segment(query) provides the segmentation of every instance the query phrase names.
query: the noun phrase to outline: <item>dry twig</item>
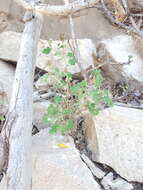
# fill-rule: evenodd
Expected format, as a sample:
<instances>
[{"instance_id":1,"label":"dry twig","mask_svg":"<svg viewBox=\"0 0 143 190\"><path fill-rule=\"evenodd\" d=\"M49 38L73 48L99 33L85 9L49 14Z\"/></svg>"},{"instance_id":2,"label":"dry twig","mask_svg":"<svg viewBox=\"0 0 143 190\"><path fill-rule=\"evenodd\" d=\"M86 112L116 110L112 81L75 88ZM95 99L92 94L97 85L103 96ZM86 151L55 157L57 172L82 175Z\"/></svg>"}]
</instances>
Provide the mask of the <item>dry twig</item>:
<instances>
[{"instance_id":1,"label":"dry twig","mask_svg":"<svg viewBox=\"0 0 143 190\"><path fill-rule=\"evenodd\" d=\"M133 16L129 11L130 10L126 7L127 11L128 10L126 14L127 14L126 16L128 17L131 22L130 24L128 23L129 24L122 22L118 21L112 13L111 10L108 9L104 2L104 0L101 0L102 8L102 10L107 18L111 21L110 22L128 31L128 32L132 32L138 35L142 38L143 38L143 32L138 26L135 22ZM142 17L141 19L140 17L139 22L140 27L141 27L142 19ZM142 14L137 16L141 17L143 16ZM128 5L123 5L126 6L127 6ZM135 14L134 16L136 16Z\"/></svg>"}]
</instances>

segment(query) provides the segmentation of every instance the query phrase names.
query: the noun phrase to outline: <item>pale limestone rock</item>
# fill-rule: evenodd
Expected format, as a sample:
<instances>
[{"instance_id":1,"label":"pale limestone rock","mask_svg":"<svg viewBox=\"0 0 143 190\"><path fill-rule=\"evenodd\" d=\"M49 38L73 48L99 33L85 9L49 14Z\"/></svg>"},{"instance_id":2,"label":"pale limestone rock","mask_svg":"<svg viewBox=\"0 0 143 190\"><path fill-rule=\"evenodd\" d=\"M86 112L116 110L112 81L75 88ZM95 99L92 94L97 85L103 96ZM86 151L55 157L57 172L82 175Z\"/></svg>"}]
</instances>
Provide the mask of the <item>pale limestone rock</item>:
<instances>
[{"instance_id":1,"label":"pale limestone rock","mask_svg":"<svg viewBox=\"0 0 143 190\"><path fill-rule=\"evenodd\" d=\"M101 180L102 179L105 177L106 173L105 171L104 171L96 165L84 154L82 154L81 157L84 161L88 167L88 169L89 167L91 171L94 176Z\"/></svg>"},{"instance_id":2,"label":"pale limestone rock","mask_svg":"<svg viewBox=\"0 0 143 190\"><path fill-rule=\"evenodd\" d=\"M7 113L8 109L8 104L9 104L12 93L13 83L15 73L15 69L11 64L1 61L0 62L0 115L5 114ZM39 130L43 128L47 128L48 127L47 124L44 123L42 119L47 110L48 106L50 103L51 102L45 100L41 102L35 102L33 105L33 122Z\"/></svg>"},{"instance_id":3,"label":"pale limestone rock","mask_svg":"<svg viewBox=\"0 0 143 190\"><path fill-rule=\"evenodd\" d=\"M20 47L21 35L20 33L13 32L11 31L7 31L9 32L4 32L0 34L0 59L5 60L3 61L8 61L17 62L19 54Z\"/></svg>"},{"instance_id":4,"label":"pale limestone rock","mask_svg":"<svg viewBox=\"0 0 143 190\"><path fill-rule=\"evenodd\" d=\"M91 38L95 40L96 41L101 39L105 37L110 37L117 34L121 33L117 27L112 26L104 16L100 10L94 9L87 9L76 13L74 17L75 33L77 38ZM69 39L71 35L70 28L69 20L65 17L56 17L58 16L47 17L45 14L44 18L43 29L42 27L41 37L45 39L49 39L50 38L55 39L59 39L60 35L64 33L65 39ZM26 10L17 3L20 0L0 0L0 11L8 12L9 16L8 20L9 26L5 29L7 30L11 30L19 32L23 31L23 23L18 20L22 20L23 16ZM62 0L45 0L44 2L50 5L63 5L64 1ZM70 1L71 2L75 0Z\"/></svg>"},{"instance_id":5,"label":"pale limestone rock","mask_svg":"<svg viewBox=\"0 0 143 190\"><path fill-rule=\"evenodd\" d=\"M0 12L10 13L8 12L10 12L10 8L12 1L13 0L1 0L0 3Z\"/></svg>"},{"instance_id":6,"label":"pale limestone rock","mask_svg":"<svg viewBox=\"0 0 143 190\"><path fill-rule=\"evenodd\" d=\"M58 43L59 45L60 41L53 41L52 44L52 49L53 51L48 56L41 53L41 50L46 47L47 47L48 43L45 41L41 41L41 43L39 49L39 61L37 61L37 66L38 66L42 69L46 70L47 71L53 71L53 68L59 68L59 69L64 71L67 68L68 71L74 74L80 72L80 68L79 68L78 64L73 65L75 66L70 66L68 63L68 58L67 56L68 52L71 52L71 48L70 48L69 44L72 46L72 40L69 41L69 42L66 39L63 43L63 44L65 48L58 49ZM80 54L80 62L82 66L83 70L85 70L94 65L94 60L93 55L95 52L96 51L94 45L90 39L78 39L77 42ZM58 52L62 55L55 56L54 54L56 53Z\"/></svg>"},{"instance_id":7,"label":"pale limestone rock","mask_svg":"<svg viewBox=\"0 0 143 190\"><path fill-rule=\"evenodd\" d=\"M130 8L139 9L143 9L143 1L141 0L128 0L129 9Z\"/></svg>"},{"instance_id":8,"label":"pale limestone rock","mask_svg":"<svg viewBox=\"0 0 143 190\"><path fill-rule=\"evenodd\" d=\"M48 75L46 74L48 73L45 74L41 77L35 82L35 88L40 91L44 91L44 90L48 91L48 90L51 85L55 85L56 81L51 79L53 78L51 76L50 79L51 80L48 80L49 78L47 78ZM48 79L44 80L43 80L43 77L45 77Z\"/></svg>"},{"instance_id":9,"label":"pale limestone rock","mask_svg":"<svg viewBox=\"0 0 143 190\"><path fill-rule=\"evenodd\" d=\"M71 138L69 137L62 136L58 134L56 135L52 135L48 134L48 131L49 130L45 129L33 137L33 168L32 189L34 190L38 190L42 188L42 190L97 190L101 190L100 186L98 184L94 179L90 171L84 162L81 161L80 155L78 151L75 147L73 142ZM57 145L59 144L64 144L68 147L66 148L61 148Z\"/></svg>"},{"instance_id":10,"label":"pale limestone rock","mask_svg":"<svg viewBox=\"0 0 143 190\"><path fill-rule=\"evenodd\" d=\"M50 103L51 102L44 100L46 101L39 102L35 102L33 105L33 123L38 129L39 130L43 129L44 128L48 128L48 126L45 122L44 124L43 118L44 114L45 114Z\"/></svg>"},{"instance_id":11,"label":"pale limestone rock","mask_svg":"<svg viewBox=\"0 0 143 190\"><path fill-rule=\"evenodd\" d=\"M107 174L101 181L101 183L105 190L111 190L109 189L116 190L132 190L134 189L132 185L132 184L129 183L120 177L118 176L115 180L113 174L113 172L112 174L111 172Z\"/></svg>"},{"instance_id":12,"label":"pale limestone rock","mask_svg":"<svg viewBox=\"0 0 143 190\"><path fill-rule=\"evenodd\" d=\"M141 110L116 106L106 109L97 116L90 119L90 123L86 122L86 137L88 144L88 148L93 152L92 158L98 162L106 164L113 168L114 170L124 178L130 181L134 181L143 182L143 156L142 152L143 148L143 111Z\"/></svg>"},{"instance_id":13,"label":"pale limestone rock","mask_svg":"<svg viewBox=\"0 0 143 190\"><path fill-rule=\"evenodd\" d=\"M47 55L43 54L42 51L45 48L49 45L48 41L42 40L39 43L38 48L37 63L37 67L47 71L53 71L54 68L60 68L63 72L66 68L68 66L67 70L73 74L81 72L78 66L78 64L77 64L73 66L67 64L68 60L67 53L72 51L71 50L71 49L68 41L66 40L63 42L64 48L62 48L58 49L58 45L60 41L52 41L51 45L52 49L51 53ZM10 61L17 62L19 54L20 44L21 34L16 32L8 31L0 34L0 59L7 61ZM80 61L82 65L83 70L85 70L94 65L94 61L93 54L95 53L95 49L94 45L90 39L79 39L77 41L80 53L81 58ZM54 54L60 51L60 55L56 55ZM72 40L70 40L70 45L72 42Z\"/></svg>"},{"instance_id":14,"label":"pale limestone rock","mask_svg":"<svg viewBox=\"0 0 143 190\"><path fill-rule=\"evenodd\" d=\"M81 156L84 161L90 169L93 175L97 178L101 180L102 181L100 181L105 190L111 190L109 189L116 190L123 190L121 189L128 190L133 190L133 188L132 184L129 183L120 177L118 175L116 178L114 177L112 172L109 173L104 171L100 168L96 165L98 164L93 163L88 157L83 154Z\"/></svg>"},{"instance_id":15,"label":"pale limestone rock","mask_svg":"<svg viewBox=\"0 0 143 190\"><path fill-rule=\"evenodd\" d=\"M13 81L15 72L15 68L11 65L5 62L1 61L0 62L0 106L6 106L9 102L11 97L12 89Z\"/></svg>"},{"instance_id":16,"label":"pale limestone rock","mask_svg":"<svg viewBox=\"0 0 143 190\"><path fill-rule=\"evenodd\" d=\"M8 25L7 20L7 16L4 12L0 12L0 32L3 32L7 26Z\"/></svg>"},{"instance_id":17,"label":"pale limestone rock","mask_svg":"<svg viewBox=\"0 0 143 190\"><path fill-rule=\"evenodd\" d=\"M143 50L142 45L142 41L140 40L135 39L134 40L132 36L124 35L120 35L115 37L101 41L97 49L97 56L103 64L104 62L103 70L106 76L114 82L124 81L130 84L135 88L139 88L143 86L143 61L142 52Z\"/></svg>"}]
</instances>

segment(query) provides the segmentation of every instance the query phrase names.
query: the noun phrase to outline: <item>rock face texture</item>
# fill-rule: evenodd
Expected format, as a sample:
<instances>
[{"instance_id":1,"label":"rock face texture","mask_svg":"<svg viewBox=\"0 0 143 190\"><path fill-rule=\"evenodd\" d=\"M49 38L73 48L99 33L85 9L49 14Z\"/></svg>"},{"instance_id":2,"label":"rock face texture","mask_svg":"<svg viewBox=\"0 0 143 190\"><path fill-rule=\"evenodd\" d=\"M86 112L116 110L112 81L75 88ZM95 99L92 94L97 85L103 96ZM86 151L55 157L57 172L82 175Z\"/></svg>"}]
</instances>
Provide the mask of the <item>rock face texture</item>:
<instances>
[{"instance_id":1,"label":"rock face texture","mask_svg":"<svg viewBox=\"0 0 143 190\"><path fill-rule=\"evenodd\" d=\"M93 175L98 179L100 180L100 184L102 184L102 187L106 190L112 189L113 190L123 190L121 189L128 190L132 190L134 189L132 185L132 184L129 183L124 179L119 176L114 177L116 176L112 173L114 172L109 172L107 169L106 173L104 169L104 171L100 168L96 165L98 164L93 163L85 154L82 154L81 156L84 161L90 169L91 170Z\"/></svg>"},{"instance_id":2,"label":"rock face texture","mask_svg":"<svg viewBox=\"0 0 143 190\"><path fill-rule=\"evenodd\" d=\"M3 106L1 105L5 106L9 101L11 96L12 90L12 82L14 78L15 68L11 65L8 63L6 63L2 61L0 61L0 105Z\"/></svg>"},{"instance_id":3,"label":"rock face texture","mask_svg":"<svg viewBox=\"0 0 143 190\"><path fill-rule=\"evenodd\" d=\"M9 13L10 11L10 6L12 2L12 0L8 0L4 1L1 1L0 4L0 11L3 12Z\"/></svg>"},{"instance_id":4,"label":"rock face texture","mask_svg":"<svg viewBox=\"0 0 143 190\"><path fill-rule=\"evenodd\" d=\"M139 9L143 9L143 1L141 0L128 0L129 9L130 8Z\"/></svg>"},{"instance_id":5,"label":"rock face texture","mask_svg":"<svg viewBox=\"0 0 143 190\"><path fill-rule=\"evenodd\" d=\"M44 114L45 114L50 103L49 101L44 101L40 102L35 102L33 105L33 123L38 129L39 130L43 129L48 127L48 126L45 122L44 124L43 118Z\"/></svg>"},{"instance_id":6,"label":"rock face texture","mask_svg":"<svg viewBox=\"0 0 143 190\"><path fill-rule=\"evenodd\" d=\"M51 48L51 52L47 55L43 54L42 51L45 48L49 47L49 43L47 41L41 40L39 43L37 59L37 67L38 67L46 71L50 71L54 69L54 68L58 68L62 70L63 70L67 67L68 64L68 72L69 71L74 74L80 72L80 69L78 65L70 66L67 62L67 56L68 52L71 52L71 49L69 43L73 43L72 42L72 40L69 42L66 39L61 45L65 46L59 50L58 45L58 44L62 42L58 41L53 41L50 47ZM10 61L17 62L19 54L21 35L21 33L14 32L10 31L6 32L4 32L0 34L0 59L7 61ZM80 60L84 71L94 64L94 60L93 55L94 54L96 50L94 45L90 39L81 39L77 40L77 41L80 53Z\"/></svg>"},{"instance_id":7,"label":"rock face texture","mask_svg":"<svg viewBox=\"0 0 143 190\"><path fill-rule=\"evenodd\" d=\"M101 41L97 49L97 56L101 61L103 65L104 63L103 70L107 78L109 78L113 81L115 82L124 81L128 83L129 83L136 88L140 88L143 84L143 64L142 50L141 46L142 42L141 40L139 41L134 39L130 36L126 35L120 35L115 37Z\"/></svg>"},{"instance_id":8,"label":"rock face texture","mask_svg":"<svg viewBox=\"0 0 143 190\"><path fill-rule=\"evenodd\" d=\"M130 181L134 181L143 182L143 159L142 161L143 156L142 152L143 146L143 111L135 109L130 108L126 108L118 106L114 106L114 107L106 109L100 113L97 117L92 118L92 124L90 123L86 129L86 136L88 144L89 149L93 152L93 159L99 162L106 164L111 167L124 178Z\"/></svg>"},{"instance_id":9,"label":"rock face texture","mask_svg":"<svg viewBox=\"0 0 143 190\"><path fill-rule=\"evenodd\" d=\"M1 44L0 49L0 59L4 60L5 61L17 62L19 54L20 44L21 38L21 34L19 33L14 32L10 31L9 32L5 32L0 34L0 40Z\"/></svg>"},{"instance_id":10,"label":"rock face texture","mask_svg":"<svg viewBox=\"0 0 143 190\"><path fill-rule=\"evenodd\" d=\"M42 190L96 190L101 190L100 186L98 184L94 179L90 171L87 167L85 163L81 160L78 150L75 148L74 144L70 138L58 135L49 135L47 128L40 132L40 133L33 137L33 168L32 189L34 190L38 190L42 188ZM63 148L62 147L63 143L67 147Z\"/></svg>"},{"instance_id":11,"label":"rock face texture","mask_svg":"<svg viewBox=\"0 0 143 190\"><path fill-rule=\"evenodd\" d=\"M101 11L99 11L96 9L88 9L86 10L76 14L74 20L76 38L91 38L96 40L101 39L105 37L110 37L117 34L122 33L118 31L116 27L111 26L108 22L104 17ZM64 34L65 38L67 39L71 38L70 26L69 21L67 18L63 17L53 17L55 16L50 17L45 15L44 18L44 22L42 32L41 34L42 38L46 39L50 39L51 38L57 40L61 36L59 35ZM25 12L23 8L17 4L14 0L1 0L0 3L0 12L3 11L8 14L9 14L8 22L11 23L12 21L13 25L9 25L5 30L12 30L18 32L22 32L24 25L22 22L18 22L23 19L24 12ZM63 5L65 1L61 0L45 0L45 3L47 3L51 5Z\"/></svg>"}]
</instances>

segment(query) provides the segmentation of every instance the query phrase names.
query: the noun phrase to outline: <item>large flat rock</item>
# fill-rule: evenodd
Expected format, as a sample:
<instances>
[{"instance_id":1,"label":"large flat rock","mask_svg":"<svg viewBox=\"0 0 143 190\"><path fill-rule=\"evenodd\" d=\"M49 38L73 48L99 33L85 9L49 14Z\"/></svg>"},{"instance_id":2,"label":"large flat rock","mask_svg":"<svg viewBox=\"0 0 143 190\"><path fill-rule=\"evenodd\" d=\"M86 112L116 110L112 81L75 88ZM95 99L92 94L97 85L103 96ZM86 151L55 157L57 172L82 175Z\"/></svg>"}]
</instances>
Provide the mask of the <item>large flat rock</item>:
<instances>
[{"instance_id":1,"label":"large flat rock","mask_svg":"<svg viewBox=\"0 0 143 190\"><path fill-rule=\"evenodd\" d=\"M89 117L88 119L86 131L86 136L88 144L88 148L92 151L93 155L93 159L99 162L106 164L111 167L119 174L124 178L130 181L134 181L143 182L143 124L143 111L135 109L116 106L106 109L100 113L96 118Z\"/></svg>"},{"instance_id":2,"label":"large flat rock","mask_svg":"<svg viewBox=\"0 0 143 190\"><path fill-rule=\"evenodd\" d=\"M118 82L123 81L127 83L128 83L135 88L139 88L143 86L143 58L142 54L143 48L143 41L141 40L135 39L134 37L127 35L120 35L107 39L102 40L99 44L98 48L97 49L97 55L98 57L104 65L102 68L107 78L112 80L112 82Z\"/></svg>"},{"instance_id":3,"label":"large flat rock","mask_svg":"<svg viewBox=\"0 0 143 190\"><path fill-rule=\"evenodd\" d=\"M68 41L66 40L61 44L65 46L59 50L58 45L62 41L54 41L50 42L50 46L52 50L48 55L42 54L42 50L48 46L49 46L49 41L44 40L40 40L38 47L37 63L36 66L46 71L50 71L54 69L54 68L58 68L62 70L64 70L67 66L68 65L68 72L69 71L74 74L80 72L80 68L79 68L78 64L71 66L67 63L67 52L71 52L71 48L72 40ZM5 61L10 61L17 62L18 60L20 47L21 37L21 33L20 33L9 31L0 34L0 59L4 60ZM82 65L83 70L85 70L94 64L94 60L93 55L95 52L95 48L93 43L92 40L88 39L81 39L77 40L78 45L80 54L80 61ZM58 56L54 54L58 52Z\"/></svg>"},{"instance_id":4,"label":"large flat rock","mask_svg":"<svg viewBox=\"0 0 143 190\"><path fill-rule=\"evenodd\" d=\"M91 173L91 172L83 161L81 160L80 155L78 151L75 147L73 142L71 138L65 137L58 134L56 135L52 135L48 134L48 130L44 129L38 134L33 137L33 168L32 189L34 190L38 190L42 188L42 190L101 190L100 186L98 184L94 179ZM64 144L66 147L64 148L60 147L60 144Z\"/></svg>"}]
</instances>

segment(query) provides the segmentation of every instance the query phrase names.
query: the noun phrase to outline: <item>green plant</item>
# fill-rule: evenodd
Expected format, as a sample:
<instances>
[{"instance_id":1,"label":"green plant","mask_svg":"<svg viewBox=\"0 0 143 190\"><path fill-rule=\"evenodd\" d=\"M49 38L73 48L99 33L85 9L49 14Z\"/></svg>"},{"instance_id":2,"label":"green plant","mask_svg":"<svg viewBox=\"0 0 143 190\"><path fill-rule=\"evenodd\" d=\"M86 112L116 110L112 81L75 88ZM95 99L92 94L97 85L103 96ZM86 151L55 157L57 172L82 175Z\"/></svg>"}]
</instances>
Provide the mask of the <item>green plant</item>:
<instances>
[{"instance_id":1,"label":"green plant","mask_svg":"<svg viewBox=\"0 0 143 190\"><path fill-rule=\"evenodd\" d=\"M1 122L5 120L4 116L2 115L0 115L0 120Z\"/></svg>"},{"instance_id":2,"label":"green plant","mask_svg":"<svg viewBox=\"0 0 143 190\"><path fill-rule=\"evenodd\" d=\"M100 70L94 69L92 71L92 79L90 80L85 80L77 81L79 80L74 80L72 75L70 72L66 71L61 71L58 69L54 69L53 71L41 77L41 80L48 81L50 81L51 78L54 82L51 89L55 91L55 95L52 100L51 104L48 107L47 111L44 116L43 118L44 122L45 122L51 125L50 133L54 133L59 131L63 133L73 128L76 124L76 119L84 112L82 111L87 111L94 115L97 115L101 109L101 105L112 106L112 101L109 97L109 95L108 90L102 88L103 78ZM76 60L74 55L73 52L69 52L65 55L67 56L66 62L67 60L67 64L74 65L76 64ZM59 49L63 48L64 46L63 44L59 44ZM44 50L43 53L48 52L48 54L52 52L52 48L50 51L51 52ZM61 55L59 51L58 57L59 53Z\"/></svg>"}]
</instances>

